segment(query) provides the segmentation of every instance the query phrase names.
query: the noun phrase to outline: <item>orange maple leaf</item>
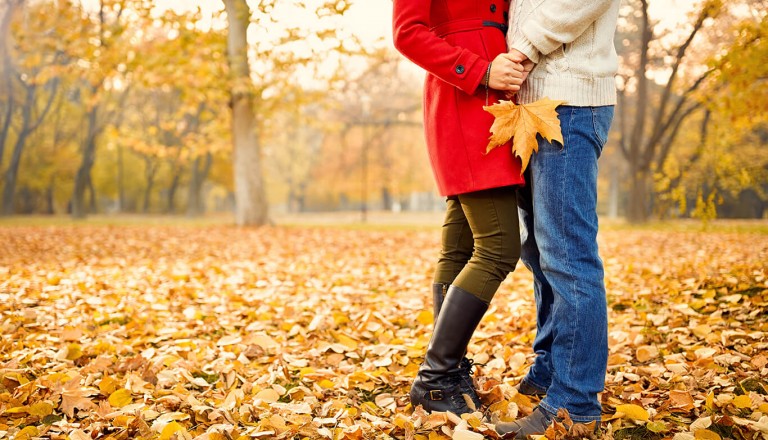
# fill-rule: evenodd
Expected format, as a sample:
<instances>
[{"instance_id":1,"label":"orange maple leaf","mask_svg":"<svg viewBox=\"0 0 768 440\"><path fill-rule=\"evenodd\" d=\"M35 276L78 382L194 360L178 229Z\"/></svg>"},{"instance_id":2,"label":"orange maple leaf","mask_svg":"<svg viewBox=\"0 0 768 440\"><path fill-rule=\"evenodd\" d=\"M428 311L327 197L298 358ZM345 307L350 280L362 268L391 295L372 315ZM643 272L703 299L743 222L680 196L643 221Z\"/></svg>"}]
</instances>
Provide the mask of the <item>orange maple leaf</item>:
<instances>
[{"instance_id":1,"label":"orange maple leaf","mask_svg":"<svg viewBox=\"0 0 768 440\"><path fill-rule=\"evenodd\" d=\"M512 152L522 160L521 174L526 169L532 154L538 151L537 133L550 142L557 141L563 146L563 139L560 126L560 122L557 116L556 108L565 102L552 100L546 97L529 104L516 104L511 101L502 100L493 105L482 107L496 117L490 129L491 133L489 144L486 149L487 153L513 139Z\"/></svg>"}]
</instances>

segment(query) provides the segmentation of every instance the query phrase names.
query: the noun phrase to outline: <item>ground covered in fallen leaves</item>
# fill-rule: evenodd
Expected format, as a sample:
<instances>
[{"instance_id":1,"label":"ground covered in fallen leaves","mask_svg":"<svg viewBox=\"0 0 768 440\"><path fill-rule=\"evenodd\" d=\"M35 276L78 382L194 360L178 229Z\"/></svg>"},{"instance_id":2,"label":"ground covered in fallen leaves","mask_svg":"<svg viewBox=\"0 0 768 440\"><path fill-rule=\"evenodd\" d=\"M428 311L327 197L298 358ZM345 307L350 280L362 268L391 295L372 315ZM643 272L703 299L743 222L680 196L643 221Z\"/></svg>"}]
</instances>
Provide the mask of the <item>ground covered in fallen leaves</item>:
<instances>
[{"instance_id":1,"label":"ground covered in fallen leaves","mask_svg":"<svg viewBox=\"0 0 768 440\"><path fill-rule=\"evenodd\" d=\"M0 228L0 438L103 439L236 439L241 438L430 439L494 437L487 423L523 416L536 404L513 389L532 361L530 346L535 328L530 274L522 266L505 281L470 346L470 355L481 364L476 374L486 406L465 421L416 411L408 405L407 392L427 344L432 323L430 282L439 240L439 230L369 230L285 227L254 229L215 227L20 227ZM609 295L610 353L601 437L618 439L767 439L768 430L768 235L621 230L601 232L600 240Z\"/></svg>"}]
</instances>

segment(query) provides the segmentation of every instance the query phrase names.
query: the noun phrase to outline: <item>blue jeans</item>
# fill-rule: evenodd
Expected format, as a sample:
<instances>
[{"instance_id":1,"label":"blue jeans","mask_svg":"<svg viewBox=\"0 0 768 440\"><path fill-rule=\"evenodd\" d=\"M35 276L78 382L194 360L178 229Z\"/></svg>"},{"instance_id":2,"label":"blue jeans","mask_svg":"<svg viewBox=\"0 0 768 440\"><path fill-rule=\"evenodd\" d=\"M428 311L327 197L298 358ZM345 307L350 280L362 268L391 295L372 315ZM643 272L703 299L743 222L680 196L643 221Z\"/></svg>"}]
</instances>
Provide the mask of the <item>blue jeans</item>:
<instances>
[{"instance_id":1,"label":"blue jeans","mask_svg":"<svg viewBox=\"0 0 768 440\"><path fill-rule=\"evenodd\" d=\"M537 334L532 347L538 357L523 381L547 394L539 406L554 416L559 408L566 408L575 422L588 422L601 419L601 407L597 394L603 390L608 356L607 331L607 308L603 265L598 253L597 240L598 220L596 211L597 199L597 162L604 146L613 117L614 106L588 107L561 106L557 109L564 141L564 147L539 138L539 152L533 155L526 173L526 186L518 190L518 207L521 226L521 259L534 276L534 292L537 309Z\"/></svg>"}]
</instances>

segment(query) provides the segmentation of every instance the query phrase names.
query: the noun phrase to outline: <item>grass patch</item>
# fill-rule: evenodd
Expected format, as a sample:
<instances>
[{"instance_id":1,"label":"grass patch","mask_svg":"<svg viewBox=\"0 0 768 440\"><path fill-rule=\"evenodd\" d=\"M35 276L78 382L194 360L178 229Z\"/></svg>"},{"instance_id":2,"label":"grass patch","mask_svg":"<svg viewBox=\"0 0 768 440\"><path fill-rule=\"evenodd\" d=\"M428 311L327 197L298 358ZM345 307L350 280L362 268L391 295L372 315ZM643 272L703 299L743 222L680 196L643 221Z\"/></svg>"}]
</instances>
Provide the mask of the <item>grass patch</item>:
<instances>
[{"instance_id":1,"label":"grass patch","mask_svg":"<svg viewBox=\"0 0 768 440\"><path fill-rule=\"evenodd\" d=\"M272 215L272 226L295 228L303 228L310 227L366 231L411 230L428 230L439 229L442 224L444 213L439 211L423 212L402 212L398 213L378 211L368 212L366 221L362 221L362 214L358 211L284 214L278 213ZM191 218L181 215L142 215L138 214L94 215L77 221L66 215L45 216L41 215L0 217L0 227L63 227L94 226L157 226L200 227L228 226L235 227L234 215L228 213L216 213L197 218ZM732 220L728 219L716 220L705 223L700 221L687 219L683 220L653 221L641 224L632 224L622 220L600 218L600 231L641 231L715 233L744 233L768 235L768 220Z\"/></svg>"},{"instance_id":2,"label":"grass patch","mask_svg":"<svg viewBox=\"0 0 768 440\"><path fill-rule=\"evenodd\" d=\"M631 230L668 232L725 233L748 233L768 235L768 220L764 219L740 219L736 220L728 219L722 219L706 222L696 220L688 219L661 221L652 221L640 224L634 224L621 220L606 219L600 218L600 228L604 231L618 231Z\"/></svg>"}]
</instances>

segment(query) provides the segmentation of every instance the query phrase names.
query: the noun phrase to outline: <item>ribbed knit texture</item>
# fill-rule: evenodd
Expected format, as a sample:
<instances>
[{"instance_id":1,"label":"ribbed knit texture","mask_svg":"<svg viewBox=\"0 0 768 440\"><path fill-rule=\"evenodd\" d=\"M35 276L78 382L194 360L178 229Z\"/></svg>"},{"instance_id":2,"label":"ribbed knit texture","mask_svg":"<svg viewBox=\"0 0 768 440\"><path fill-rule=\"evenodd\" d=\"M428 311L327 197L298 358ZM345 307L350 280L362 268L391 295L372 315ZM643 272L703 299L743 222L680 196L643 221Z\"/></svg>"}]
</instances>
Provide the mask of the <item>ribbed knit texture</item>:
<instances>
[{"instance_id":1,"label":"ribbed knit texture","mask_svg":"<svg viewBox=\"0 0 768 440\"><path fill-rule=\"evenodd\" d=\"M616 89L614 76L617 70L618 58L613 43L620 0L592 0L588 2L581 0L515 0L510 12L510 24L507 36L508 46L526 54L536 65L518 94L519 103L529 103L545 97L565 101L567 106L593 106L614 105L616 101Z\"/></svg>"}]
</instances>

